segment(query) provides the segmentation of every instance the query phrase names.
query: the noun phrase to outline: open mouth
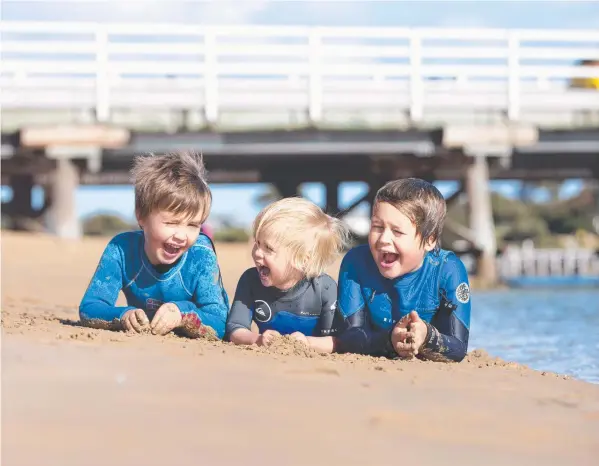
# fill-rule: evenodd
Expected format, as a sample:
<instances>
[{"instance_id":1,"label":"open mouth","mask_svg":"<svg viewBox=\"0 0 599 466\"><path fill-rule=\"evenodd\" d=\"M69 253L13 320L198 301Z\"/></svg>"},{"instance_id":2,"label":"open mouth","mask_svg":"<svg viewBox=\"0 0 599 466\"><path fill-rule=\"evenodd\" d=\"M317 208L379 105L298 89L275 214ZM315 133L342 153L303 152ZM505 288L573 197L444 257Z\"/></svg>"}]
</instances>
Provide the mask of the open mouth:
<instances>
[{"instance_id":1,"label":"open mouth","mask_svg":"<svg viewBox=\"0 0 599 466\"><path fill-rule=\"evenodd\" d=\"M256 265L259 275L259 276L262 281L266 280L269 276L270 274L270 270L268 267L261 265Z\"/></svg>"},{"instance_id":2,"label":"open mouth","mask_svg":"<svg viewBox=\"0 0 599 466\"><path fill-rule=\"evenodd\" d=\"M399 255L394 253L383 252L382 256L381 261L380 263L383 268L389 268L393 266L397 261L399 259Z\"/></svg>"},{"instance_id":3,"label":"open mouth","mask_svg":"<svg viewBox=\"0 0 599 466\"><path fill-rule=\"evenodd\" d=\"M163 248L167 256L172 257L178 255L182 248L182 246L179 246L168 243L164 243Z\"/></svg>"}]
</instances>

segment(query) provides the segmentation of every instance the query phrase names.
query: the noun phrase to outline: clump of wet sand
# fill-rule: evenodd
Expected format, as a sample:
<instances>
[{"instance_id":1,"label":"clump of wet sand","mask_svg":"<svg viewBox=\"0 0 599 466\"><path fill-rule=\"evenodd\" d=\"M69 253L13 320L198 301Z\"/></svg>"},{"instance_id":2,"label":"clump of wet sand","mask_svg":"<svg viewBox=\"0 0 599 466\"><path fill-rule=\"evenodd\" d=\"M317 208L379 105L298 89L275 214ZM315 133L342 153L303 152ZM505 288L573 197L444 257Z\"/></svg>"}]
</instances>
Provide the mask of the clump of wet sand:
<instances>
[{"instance_id":1,"label":"clump of wet sand","mask_svg":"<svg viewBox=\"0 0 599 466\"><path fill-rule=\"evenodd\" d=\"M269 353L284 356L298 356L312 358L320 356L320 354L303 343L287 335L282 336L276 336L268 347L259 347L255 345L242 347L247 350L263 353Z\"/></svg>"}]
</instances>

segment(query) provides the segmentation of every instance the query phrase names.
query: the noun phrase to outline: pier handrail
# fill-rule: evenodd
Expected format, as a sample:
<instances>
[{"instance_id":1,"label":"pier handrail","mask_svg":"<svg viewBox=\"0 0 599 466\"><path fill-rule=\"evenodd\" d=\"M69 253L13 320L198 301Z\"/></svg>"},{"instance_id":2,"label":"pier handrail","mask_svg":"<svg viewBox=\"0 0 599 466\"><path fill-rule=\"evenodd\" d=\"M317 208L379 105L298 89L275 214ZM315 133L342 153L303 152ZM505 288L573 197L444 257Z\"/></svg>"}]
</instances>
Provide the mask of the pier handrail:
<instances>
[{"instance_id":1,"label":"pier handrail","mask_svg":"<svg viewBox=\"0 0 599 466\"><path fill-rule=\"evenodd\" d=\"M599 59L599 31L408 28L285 27L263 26L204 26L173 24L131 24L1 21L0 26L2 37L1 103L4 109L37 108L93 108L99 121L109 121L112 109L133 108L201 109L207 121L216 121L225 110L294 111L308 113L310 122L319 123L326 111L351 113L352 109L370 108L384 113L403 112L413 124L434 119L433 111L485 110L490 108L503 113L507 121L519 121L526 110L541 112L599 112L599 94L596 90L571 88L572 79L590 79L599 77L599 67L580 64Z\"/></svg>"}]
</instances>

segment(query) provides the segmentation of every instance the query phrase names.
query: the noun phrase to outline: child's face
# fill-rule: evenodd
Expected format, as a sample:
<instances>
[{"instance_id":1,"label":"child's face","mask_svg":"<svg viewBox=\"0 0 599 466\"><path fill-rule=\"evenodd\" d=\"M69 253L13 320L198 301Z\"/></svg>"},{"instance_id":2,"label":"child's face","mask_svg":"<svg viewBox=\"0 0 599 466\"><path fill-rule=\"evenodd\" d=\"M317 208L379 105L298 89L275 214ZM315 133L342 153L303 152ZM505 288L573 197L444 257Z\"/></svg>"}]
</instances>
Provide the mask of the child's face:
<instances>
[{"instance_id":1,"label":"child's face","mask_svg":"<svg viewBox=\"0 0 599 466\"><path fill-rule=\"evenodd\" d=\"M177 261L196 241L199 235L201 226L201 215L199 214L194 218L181 217L165 211L157 211L142 219L138 218L138 222L144 232L145 242L144 249L148 258L153 265L164 264L171 264Z\"/></svg>"},{"instance_id":2,"label":"child's face","mask_svg":"<svg viewBox=\"0 0 599 466\"><path fill-rule=\"evenodd\" d=\"M425 253L432 250L434 245L427 244L423 247L415 226L408 217L391 204L384 202L375 204L373 212L368 240L371 252L380 273L386 278L393 279L418 269L422 265Z\"/></svg>"},{"instance_id":3,"label":"child's face","mask_svg":"<svg viewBox=\"0 0 599 466\"><path fill-rule=\"evenodd\" d=\"M260 279L263 286L268 287L273 286L282 290L287 290L294 286L301 278L301 274L291 266L291 258L289 253L285 248L271 243L265 236L261 234L256 238L252 252L252 257L259 274Z\"/></svg>"}]
</instances>

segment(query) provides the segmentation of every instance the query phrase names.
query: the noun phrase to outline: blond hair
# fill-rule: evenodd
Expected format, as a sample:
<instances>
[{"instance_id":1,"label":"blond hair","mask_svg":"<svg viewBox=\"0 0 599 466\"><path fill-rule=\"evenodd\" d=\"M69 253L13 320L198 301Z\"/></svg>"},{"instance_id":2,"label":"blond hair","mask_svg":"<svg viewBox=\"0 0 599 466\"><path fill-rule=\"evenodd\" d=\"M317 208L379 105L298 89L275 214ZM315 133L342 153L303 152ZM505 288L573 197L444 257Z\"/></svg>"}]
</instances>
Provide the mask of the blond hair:
<instances>
[{"instance_id":1,"label":"blond hair","mask_svg":"<svg viewBox=\"0 0 599 466\"><path fill-rule=\"evenodd\" d=\"M131 172L135 188L135 207L137 218L145 218L154 211L162 210L189 218L200 215L202 224L210 214L212 195L206 180L206 172L203 161L202 155L192 152L174 152L161 155L150 154L136 157Z\"/></svg>"},{"instance_id":2,"label":"blond hair","mask_svg":"<svg viewBox=\"0 0 599 466\"><path fill-rule=\"evenodd\" d=\"M291 197L279 200L269 205L260 212L253 223L253 235L255 239L262 235L277 247L285 248L290 254L291 258L290 265L308 278L313 278L323 274L326 269L348 245L349 239L349 232L347 226L339 219L329 216L313 203L305 199L297 197Z\"/></svg>"},{"instance_id":3,"label":"blond hair","mask_svg":"<svg viewBox=\"0 0 599 466\"><path fill-rule=\"evenodd\" d=\"M375 197L374 204L385 202L392 205L409 218L414 225L417 233L420 237L422 247L427 243L432 243L438 248L446 215L446 202L439 190L432 184L424 180L416 178L408 178L388 182L383 187L379 189Z\"/></svg>"}]
</instances>

